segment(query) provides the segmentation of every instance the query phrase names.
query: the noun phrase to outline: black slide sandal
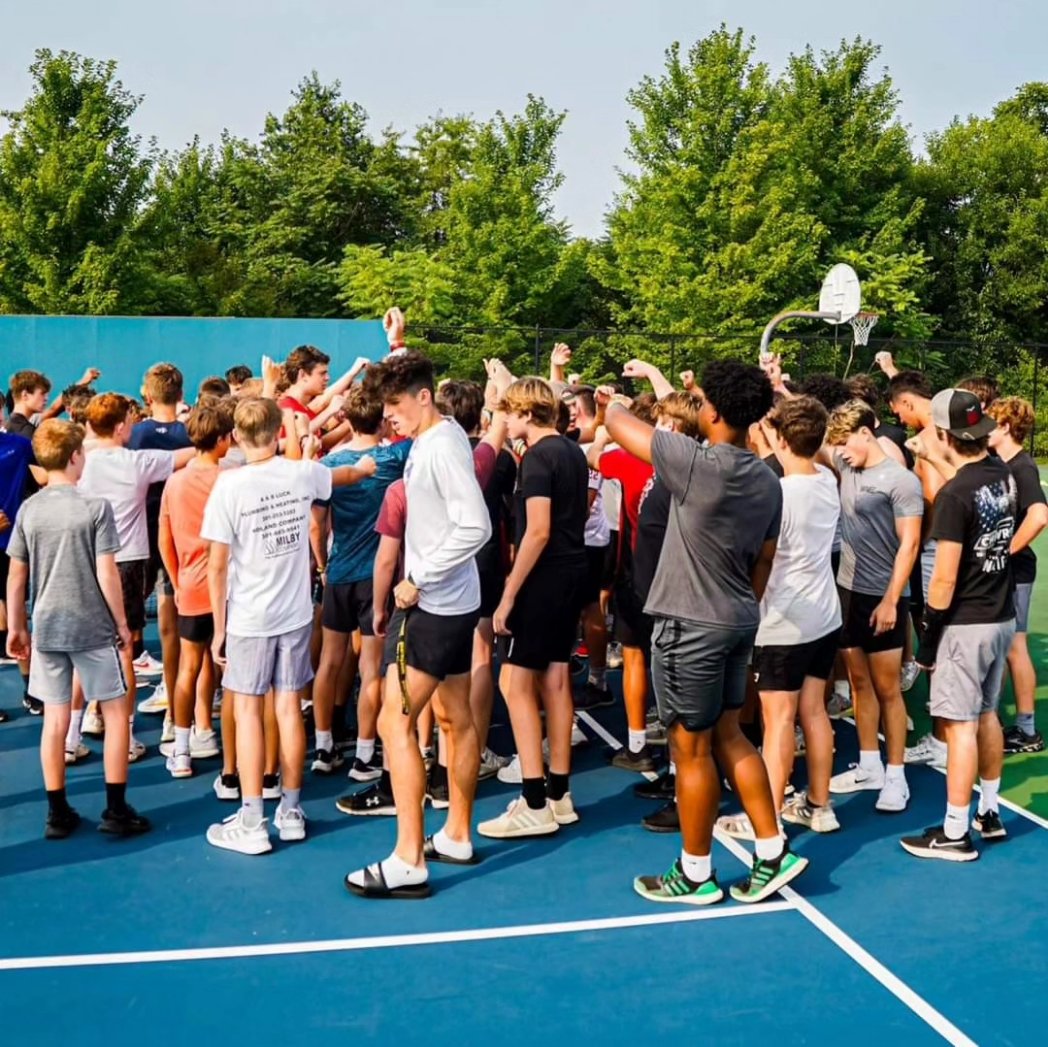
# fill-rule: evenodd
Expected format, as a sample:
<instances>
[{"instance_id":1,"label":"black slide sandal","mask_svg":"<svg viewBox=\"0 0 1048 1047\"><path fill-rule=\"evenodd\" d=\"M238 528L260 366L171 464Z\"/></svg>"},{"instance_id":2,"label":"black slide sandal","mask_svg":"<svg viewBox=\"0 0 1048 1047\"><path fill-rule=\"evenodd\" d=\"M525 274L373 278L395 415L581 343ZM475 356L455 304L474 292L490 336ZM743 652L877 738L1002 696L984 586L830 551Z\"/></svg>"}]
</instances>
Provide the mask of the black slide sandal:
<instances>
[{"instance_id":1,"label":"black slide sandal","mask_svg":"<svg viewBox=\"0 0 1048 1047\"><path fill-rule=\"evenodd\" d=\"M359 885L351 882L348 875L344 881L346 887L350 892L362 897L381 899L415 900L427 898L431 895L431 888L428 881L416 884L406 885L390 888L385 881L381 862L364 868L364 885Z\"/></svg>"},{"instance_id":2,"label":"black slide sandal","mask_svg":"<svg viewBox=\"0 0 1048 1047\"><path fill-rule=\"evenodd\" d=\"M433 835L425 838L423 850L424 859L428 862L439 862L454 865L467 866L479 864L481 860L475 851L469 859L461 859L439 852L436 847Z\"/></svg>"}]
</instances>

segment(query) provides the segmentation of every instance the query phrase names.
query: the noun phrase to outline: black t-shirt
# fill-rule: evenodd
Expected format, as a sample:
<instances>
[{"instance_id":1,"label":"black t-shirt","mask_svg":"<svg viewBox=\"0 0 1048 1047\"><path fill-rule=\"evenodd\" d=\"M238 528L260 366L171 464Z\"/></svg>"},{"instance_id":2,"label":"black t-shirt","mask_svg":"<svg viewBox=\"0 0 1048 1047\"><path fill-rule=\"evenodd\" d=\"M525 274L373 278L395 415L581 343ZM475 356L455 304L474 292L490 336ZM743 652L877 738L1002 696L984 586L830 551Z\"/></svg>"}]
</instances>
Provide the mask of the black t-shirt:
<instances>
[{"instance_id":1,"label":"black t-shirt","mask_svg":"<svg viewBox=\"0 0 1048 1047\"><path fill-rule=\"evenodd\" d=\"M954 597L948 616L949 624L980 624L1004 621L1014 616L1014 584L1010 546L1016 527L1018 500L1015 481L1008 469L999 459L986 458L963 466L954 478L945 484L936 498L930 539L960 543L963 547Z\"/></svg>"},{"instance_id":2,"label":"black t-shirt","mask_svg":"<svg viewBox=\"0 0 1048 1047\"><path fill-rule=\"evenodd\" d=\"M784 468L776 455L773 453L761 459L766 466L781 480L784 476Z\"/></svg>"},{"instance_id":3,"label":"black t-shirt","mask_svg":"<svg viewBox=\"0 0 1048 1047\"><path fill-rule=\"evenodd\" d=\"M503 562L501 553L503 524L509 515L517 474L517 465L513 456L505 450L500 450L497 456L494 471L488 486L482 491L491 522L491 537L476 556L479 571L501 572ZM480 437L470 437L470 445L474 448L480 443Z\"/></svg>"},{"instance_id":4,"label":"black t-shirt","mask_svg":"<svg viewBox=\"0 0 1048 1047\"><path fill-rule=\"evenodd\" d=\"M529 497L550 498L550 533L548 542L536 566L581 567L585 565L584 529L589 510L588 499L588 483L589 471L585 456L577 445L564 436L546 436L528 449L521 460L516 498L516 542L518 549L525 533L527 519L526 502Z\"/></svg>"},{"instance_id":5,"label":"black t-shirt","mask_svg":"<svg viewBox=\"0 0 1048 1047\"><path fill-rule=\"evenodd\" d=\"M1022 526L1030 506L1037 504L1045 504L1047 500L1041 485L1039 471L1034 461L1028 453L1021 451L1005 464L1014 478L1017 490L1018 508L1016 519L1016 531ZM1036 556L1031 545L1011 557L1015 584L1032 584L1036 577Z\"/></svg>"},{"instance_id":6,"label":"black t-shirt","mask_svg":"<svg viewBox=\"0 0 1048 1047\"><path fill-rule=\"evenodd\" d=\"M667 526L671 502L671 490L654 474L648 482L640 499L638 517L638 533L632 560L632 578L634 589L642 603L646 603L659 561Z\"/></svg>"},{"instance_id":7,"label":"black t-shirt","mask_svg":"<svg viewBox=\"0 0 1048 1047\"><path fill-rule=\"evenodd\" d=\"M907 434L904 428L894 423L880 420L875 433L877 437L885 436L898 447L903 454L908 469L913 469L914 461L912 454L906 447Z\"/></svg>"},{"instance_id":8,"label":"black t-shirt","mask_svg":"<svg viewBox=\"0 0 1048 1047\"><path fill-rule=\"evenodd\" d=\"M23 437L31 442L36 431L36 427L28 417L20 413L12 412L8 417L5 427L8 432ZM23 492L23 498L27 498L36 493L41 489L31 472L27 469L25 484ZM36 465L35 457L31 457L30 463Z\"/></svg>"}]
</instances>

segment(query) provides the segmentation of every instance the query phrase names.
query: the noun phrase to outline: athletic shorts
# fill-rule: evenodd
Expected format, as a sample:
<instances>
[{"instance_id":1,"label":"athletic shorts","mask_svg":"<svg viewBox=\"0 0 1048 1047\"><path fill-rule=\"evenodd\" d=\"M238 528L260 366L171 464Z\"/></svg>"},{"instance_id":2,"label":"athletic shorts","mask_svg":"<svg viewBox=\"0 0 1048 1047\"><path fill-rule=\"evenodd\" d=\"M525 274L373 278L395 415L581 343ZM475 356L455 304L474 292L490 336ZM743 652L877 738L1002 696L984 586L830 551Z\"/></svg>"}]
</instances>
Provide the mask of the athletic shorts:
<instances>
[{"instance_id":1,"label":"athletic shorts","mask_svg":"<svg viewBox=\"0 0 1048 1047\"><path fill-rule=\"evenodd\" d=\"M947 626L943 632L930 682L930 711L932 716L950 720L970 722L978 720L981 715L997 710L1008 654L1016 631L1014 619L998 623Z\"/></svg>"},{"instance_id":2,"label":"athletic shorts","mask_svg":"<svg viewBox=\"0 0 1048 1047\"><path fill-rule=\"evenodd\" d=\"M178 615L178 632L180 639L196 644L203 644L210 645L214 637L214 619L211 613L189 616Z\"/></svg>"},{"instance_id":3,"label":"athletic shorts","mask_svg":"<svg viewBox=\"0 0 1048 1047\"><path fill-rule=\"evenodd\" d=\"M129 630L133 632L140 631L145 628L146 621L145 608L146 584L148 560L135 560L117 563L121 582L125 615Z\"/></svg>"},{"instance_id":4,"label":"athletic shorts","mask_svg":"<svg viewBox=\"0 0 1048 1047\"><path fill-rule=\"evenodd\" d=\"M610 533L611 539L605 550L601 588L603 592L612 589L615 580L618 555L619 532L613 529Z\"/></svg>"},{"instance_id":5,"label":"athletic shorts","mask_svg":"<svg viewBox=\"0 0 1048 1047\"><path fill-rule=\"evenodd\" d=\"M922 593L926 599L929 592L934 568L938 541L928 540L922 548L919 559L921 574Z\"/></svg>"},{"instance_id":6,"label":"athletic shorts","mask_svg":"<svg viewBox=\"0 0 1048 1047\"><path fill-rule=\"evenodd\" d=\"M701 732L712 728L724 712L742 708L745 700L756 627L746 629L726 628L658 617L654 624L652 644L652 679L660 721L668 727L679 721L689 732Z\"/></svg>"},{"instance_id":7,"label":"athletic shorts","mask_svg":"<svg viewBox=\"0 0 1048 1047\"><path fill-rule=\"evenodd\" d=\"M616 640L624 646L643 650L646 658L650 657L651 640L654 621L650 616L644 613L643 604L629 577L617 578L613 594L613 601L615 616L614 632Z\"/></svg>"},{"instance_id":8,"label":"athletic shorts","mask_svg":"<svg viewBox=\"0 0 1048 1047\"><path fill-rule=\"evenodd\" d=\"M840 630L834 631L816 640L794 645L767 645L754 648L753 664L757 686L760 691L772 691L795 692L800 691L805 679L810 678L825 681L832 675L837 652Z\"/></svg>"},{"instance_id":9,"label":"athletic shorts","mask_svg":"<svg viewBox=\"0 0 1048 1047\"><path fill-rule=\"evenodd\" d=\"M840 587L839 592L843 624L839 640L840 650L859 648L866 654L900 650L905 646L906 632L910 627L908 616L908 600L904 597L898 602L895 628L877 637L870 622L873 613L881 601L881 597L853 592Z\"/></svg>"},{"instance_id":10,"label":"athletic shorts","mask_svg":"<svg viewBox=\"0 0 1048 1047\"><path fill-rule=\"evenodd\" d=\"M525 581L516 599L507 624L512 635L498 637L498 654L501 662L535 671L544 671L552 664L569 663L576 641L580 614L587 602L584 596L587 580L585 567L545 566L533 571Z\"/></svg>"},{"instance_id":11,"label":"athletic shorts","mask_svg":"<svg viewBox=\"0 0 1048 1047\"><path fill-rule=\"evenodd\" d=\"M491 618L498 606L502 598L505 582L505 574L500 565L492 567L487 567L479 571L481 594L480 618Z\"/></svg>"},{"instance_id":12,"label":"athletic shorts","mask_svg":"<svg viewBox=\"0 0 1048 1047\"><path fill-rule=\"evenodd\" d=\"M363 636L373 636L373 583L370 578L356 582L340 584L328 583L324 588L322 598L322 625L324 629L346 634L352 633L358 629Z\"/></svg>"},{"instance_id":13,"label":"athletic shorts","mask_svg":"<svg viewBox=\"0 0 1048 1047\"><path fill-rule=\"evenodd\" d=\"M115 645L77 652L50 652L33 649L30 666L29 693L46 704L63 705L71 702L74 670L78 675L87 701L102 702L124 697L127 687L119 650Z\"/></svg>"},{"instance_id":14,"label":"athletic shorts","mask_svg":"<svg viewBox=\"0 0 1048 1047\"><path fill-rule=\"evenodd\" d=\"M300 691L314 679L311 657L312 621L299 628L284 634L270 637L245 637L227 634L225 648L227 663L223 678L223 686L228 690L247 695L263 696L271 689L284 692Z\"/></svg>"},{"instance_id":15,"label":"athletic shorts","mask_svg":"<svg viewBox=\"0 0 1048 1047\"><path fill-rule=\"evenodd\" d=\"M1029 617L1034 583L1018 583L1015 587L1015 601L1016 633L1028 633Z\"/></svg>"},{"instance_id":16,"label":"athletic shorts","mask_svg":"<svg viewBox=\"0 0 1048 1047\"><path fill-rule=\"evenodd\" d=\"M151 551L150 557L147 562L145 576L143 584L143 593L145 597L154 592L161 596L174 598L174 589L168 576L159 553Z\"/></svg>"},{"instance_id":17,"label":"athletic shorts","mask_svg":"<svg viewBox=\"0 0 1048 1047\"><path fill-rule=\"evenodd\" d=\"M407 666L438 680L470 673L472 666L473 636L479 617L479 610L457 615L439 615L414 607L407 611L398 608L393 614L388 625L384 650L384 665L386 669L397 664L397 652L403 623Z\"/></svg>"},{"instance_id":18,"label":"athletic shorts","mask_svg":"<svg viewBox=\"0 0 1048 1047\"><path fill-rule=\"evenodd\" d=\"M603 587L605 558L607 554L608 546L586 546L585 551L587 569L584 578L582 595L583 601L582 606L586 607L599 602L601 591Z\"/></svg>"},{"instance_id":19,"label":"athletic shorts","mask_svg":"<svg viewBox=\"0 0 1048 1047\"><path fill-rule=\"evenodd\" d=\"M6 548L0 551L0 602L6 602L6 593L9 574L10 560Z\"/></svg>"}]
</instances>

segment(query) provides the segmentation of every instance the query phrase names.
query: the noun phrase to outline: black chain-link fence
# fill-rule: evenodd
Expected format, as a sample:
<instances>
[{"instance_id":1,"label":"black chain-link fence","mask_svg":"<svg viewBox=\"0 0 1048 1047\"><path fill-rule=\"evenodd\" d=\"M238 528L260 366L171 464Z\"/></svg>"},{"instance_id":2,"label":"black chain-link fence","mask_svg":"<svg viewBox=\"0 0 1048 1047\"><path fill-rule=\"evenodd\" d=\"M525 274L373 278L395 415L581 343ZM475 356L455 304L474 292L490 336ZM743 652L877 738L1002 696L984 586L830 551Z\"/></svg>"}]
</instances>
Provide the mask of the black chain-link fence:
<instances>
[{"instance_id":1,"label":"black chain-link fence","mask_svg":"<svg viewBox=\"0 0 1048 1047\"><path fill-rule=\"evenodd\" d=\"M573 350L567 373L578 373L585 382L596 383L621 380L622 364L636 357L658 365L676 385L682 371L691 370L699 376L706 361L731 357L757 360L761 332L738 334L663 333L599 330L511 327L500 328L421 326L409 329L408 342L432 356L442 373L477 378L483 375L483 359L499 356L515 374L548 374L550 353L557 343L567 343ZM1038 422L1029 442L1033 454L1048 459L1048 387L1048 343L981 343L968 340L913 340L871 337L868 346L853 347L851 327L843 326L810 333L780 333L771 346L782 358L783 371L799 382L814 373L831 373L843 378L864 372L873 375L884 388L887 382L874 360L881 350L892 353L897 368L925 371L935 388L943 388L972 374L987 374L997 379L1003 396L1021 396L1032 403Z\"/></svg>"}]
</instances>

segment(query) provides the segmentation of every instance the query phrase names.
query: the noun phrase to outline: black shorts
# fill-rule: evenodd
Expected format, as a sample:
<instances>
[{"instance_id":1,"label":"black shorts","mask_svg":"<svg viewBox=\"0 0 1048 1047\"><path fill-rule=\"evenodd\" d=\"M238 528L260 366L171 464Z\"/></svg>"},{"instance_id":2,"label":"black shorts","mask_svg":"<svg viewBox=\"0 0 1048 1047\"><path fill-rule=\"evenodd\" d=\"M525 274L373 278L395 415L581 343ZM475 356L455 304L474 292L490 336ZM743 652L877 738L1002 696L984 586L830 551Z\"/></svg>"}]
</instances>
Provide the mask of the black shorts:
<instances>
[{"instance_id":1,"label":"black shorts","mask_svg":"<svg viewBox=\"0 0 1048 1047\"><path fill-rule=\"evenodd\" d=\"M373 583L370 578L356 582L340 584L329 583L324 587L322 597L322 628L341 633L354 633L358 628L363 636L373 636Z\"/></svg>"},{"instance_id":2,"label":"black shorts","mask_svg":"<svg viewBox=\"0 0 1048 1047\"><path fill-rule=\"evenodd\" d=\"M624 577L617 580L613 592L613 601L615 616L615 639L624 646L642 649L649 658L654 620L643 612L643 604L629 577Z\"/></svg>"},{"instance_id":3,"label":"black shorts","mask_svg":"<svg viewBox=\"0 0 1048 1047\"><path fill-rule=\"evenodd\" d=\"M128 627L131 632L139 631L145 628L146 621L145 608L145 590L148 560L136 560L134 561L118 562L117 566L121 582L125 614Z\"/></svg>"},{"instance_id":4,"label":"black shorts","mask_svg":"<svg viewBox=\"0 0 1048 1047\"><path fill-rule=\"evenodd\" d=\"M498 606L502 598L505 582L505 574L500 566L490 566L480 569L479 573L481 592L480 618L491 618Z\"/></svg>"},{"instance_id":5,"label":"black shorts","mask_svg":"<svg viewBox=\"0 0 1048 1047\"><path fill-rule=\"evenodd\" d=\"M906 631L909 627L908 610L908 600L905 596L899 601L895 628L879 636L875 635L869 620L882 599L874 595L855 593L840 587L839 591L843 624L839 641L840 650L861 649L866 655L902 649L905 645Z\"/></svg>"},{"instance_id":6,"label":"black shorts","mask_svg":"<svg viewBox=\"0 0 1048 1047\"><path fill-rule=\"evenodd\" d=\"M196 644L203 644L210 645L214 637L214 622L212 613L188 616L178 615L178 632L180 639Z\"/></svg>"},{"instance_id":7,"label":"black shorts","mask_svg":"<svg viewBox=\"0 0 1048 1047\"><path fill-rule=\"evenodd\" d=\"M7 583L9 575L10 560L6 548L0 551L0 602L6 602L6 597Z\"/></svg>"},{"instance_id":8,"label":"black shorts","mask_svg":"<svg viewBox=\"0 0 1048 1047\"><path fill-rule=\"evenodd\" d=\"M479 617L479 611L456 615L437 615L415 607L406 612L397 608L389 622L384 649L384 664L386 668L397 663L397 651L402 625L405 621L406 661L408 666L439 680L452 676L468 674L472 669L473 636Z\"/></svg>"},{"instance_id":9,"label":"black shorts","mask_svg":"<svg viewBox=\"0 0 1048 1047\"><path fill-rule=\"evenodd\" d=\"M584 577L582 593L582 607L584 608L600 601L601 591L604 587L605 561L607 554L608 546L587 546L585 549L587 569Z\"/></svg>"},{"instance_id":10,"label":"black shorts","mask_svg":"<svg viewBox=\"0 0 1048 1047\"><path fill-rule=\"evenodd\" d=\"M583 567L546 566L534 571L526 580L516 600L508 622L511 635L498 637L498 657L504 663L536 671L545 671L551 664L569 663L577 636L579 617L584 605L583 596L587 570Z\"/></svg>"},{"instance_id":11,"label":"black shorts","mask_svg":"<svg viewBox=\"0 0 1048 1047\"><path fill-rule=\"evenodd\" d=\"M170 598L174 598L174 590L163 564L159 552L151 551L149 560L147 561L143 586L144 597L148 597L154 590L160 595Z\"/></svg>"},{"instance_id":12,"label":"black shorts","mask_svg":"<svg viewBox=\"0 0 1048 1047\"><path fill-rule=\"evenodd\" d=\"M832 675L837 652L840 630L834 631L814 641L793 645L771 645L754 648L753 666L756 674L756 683L760 691L774 691L795 692L800 690L807 677L825 681Z\"/></svg>"},{"instance_id":13,"label":"black shorts","mask_svg":"<svg viewBox=\"0 0 1048 1047\"><path fill-rule=\"evenodd\" d=\"M618 556L619 534L617 530L610 531L611 539L609 543L605 548L605 552L601 587L602 591L607 591L612 589L615 581Z\"/></svg>"}]
</instances>

